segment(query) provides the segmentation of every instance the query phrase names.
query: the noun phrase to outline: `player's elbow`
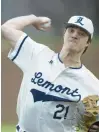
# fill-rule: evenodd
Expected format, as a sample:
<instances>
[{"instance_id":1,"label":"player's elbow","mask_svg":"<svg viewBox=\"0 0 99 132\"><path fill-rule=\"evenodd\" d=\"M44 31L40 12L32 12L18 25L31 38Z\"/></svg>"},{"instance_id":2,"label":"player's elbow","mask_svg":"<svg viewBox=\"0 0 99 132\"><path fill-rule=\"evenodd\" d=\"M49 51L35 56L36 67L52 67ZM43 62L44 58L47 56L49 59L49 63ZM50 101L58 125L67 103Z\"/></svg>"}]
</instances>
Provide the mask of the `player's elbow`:
<instances>
[{"instance_id":1,"label":"player's elbow","mask_svg":"<svg viewBox=\"0 0 99 132\"><path fill-rule=\"evenodd\" d=\"M6 22L3 24L2 23L1 29L1 33L3 33L3 34L8 30L9 26Z\"/></svg>"},{"instance_id":2,"label":"player's elbow","mask_svg":"<svg viewBox=\"0 0 99 132\"><path fill-rule=\"evenodd\" d=\"M12 23L8 20L9 21L7 21L3 24L2 24L1 28L1 32L4 33L10 29L10 28L14 28L14 24Z\"/></svg>"},{"instance_id":3,"label":"player's elbow","mask_svg":"<svg viewBox=\"0 0 99 132\"><path fill-rule=\"evenodd\" d=\"M5 30L6 27L4 23L1 27L1 32L3 33L6 29Z\"/></svg>"},{"instance_id":4,"label":"player's elbow","mask_svg":"<svg viewBox=\"0 0 99 132\"><path fill-rule=\"evenodd\" d=\"M9 36L10 32L11 34L11 29L9 24L4 23L1 27L1 33L4 38L7 38L5 37Z\"/></svg>"},{"instance_id":5,"label":"player's elbow","mask_svg":"<svg viewBox=\"0 0 99 132\"><path fill-rule=\"evenodd\" d=\"M1 32L3 36L4 38L8 30L8 26L5 24L4 23L1 27Z\"/></svg>"},{"instance_id":6,"label":"player's elbow","mask_svg":"<svg viewBox=\"0 0 99 132\"><path fill-rule=\"evenodd\" d=\"M7 28L6 24L3 24L1 27L1 32L3 36L4 36L4 35L7 30Z\"/></svg>"}]
</instances>

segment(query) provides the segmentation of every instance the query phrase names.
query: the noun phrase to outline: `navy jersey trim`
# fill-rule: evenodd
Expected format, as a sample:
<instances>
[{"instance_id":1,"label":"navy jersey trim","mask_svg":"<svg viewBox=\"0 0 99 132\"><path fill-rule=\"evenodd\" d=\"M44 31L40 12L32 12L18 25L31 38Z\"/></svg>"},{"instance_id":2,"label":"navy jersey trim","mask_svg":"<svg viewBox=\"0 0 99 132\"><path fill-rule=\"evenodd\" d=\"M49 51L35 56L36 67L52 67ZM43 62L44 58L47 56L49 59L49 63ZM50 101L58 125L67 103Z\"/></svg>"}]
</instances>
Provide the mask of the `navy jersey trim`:
<instances>
[{"instance_id":1,"label":"navy jersey trim","mask_svg":"<svg viewBox=\"0 0 99 132\"><path fill-rule=\"evenodd\" d=\"M61 60L59 55L60 55L58 52L58 57L59 61L63 64L62 60Z\"/></svg>"},{"instance_id":2,"label":"navy jersey trim","mask_svg":"<svg viewBox=\"0 0 99 132\"><path fill-rule=\"evenodd\" d=\"M81 69L82 67L82 63L81 66L77 68L78 67L70 67L68 68L75 69Z\"/></svg>"},{"instance_id":3,"label":"navy jersey trim","mask_svg":"<svg viewBox=\"0 0 99 132\"><path fill-rule=\"evenodd\" d=\"M49 95L44 92L34 89L31 89L30 92L32 93L34 102L40 101L44 102L51 101L56 101L69 102L75 102L72 100L60 97L55 96L53 95Z\"/></svg>"},{"instance_id":4,"label":"navy jersey trim","mask_svg":"<svg viewBox=\"0 0 99 132\"><path fill-rule=\"evenodd\" d=\"M19 132L21 128L20 127L18 124L16 127L17 132L18 131ZM27 131L23 131L21 132L25 132Z\"/></svg>"},{"instance_id":5,"label":"navy jersey trim","mask_svg":"<svg viewBox=\"0 0 99 132\"><path fill-rule=\"evenodd\" d=\"M71 69L78 69L82 68L82 63L80 67L68 67ZM62 59L61 61L60 57L58 52L58 57L59 61L63 64Z\"/></svg>"},{"instance_id":6,"label":"navy jersey trim","mask_svg":"<svg viewBox=\"0 0 99 132\"><path fill-rule=\"evenodd\" d=\"M12 59L12 61L14 61L18 55L21 49L23 44L28 36L28 34L23 40L20 45L16 54Z\"/></svg>"}]
</instances>

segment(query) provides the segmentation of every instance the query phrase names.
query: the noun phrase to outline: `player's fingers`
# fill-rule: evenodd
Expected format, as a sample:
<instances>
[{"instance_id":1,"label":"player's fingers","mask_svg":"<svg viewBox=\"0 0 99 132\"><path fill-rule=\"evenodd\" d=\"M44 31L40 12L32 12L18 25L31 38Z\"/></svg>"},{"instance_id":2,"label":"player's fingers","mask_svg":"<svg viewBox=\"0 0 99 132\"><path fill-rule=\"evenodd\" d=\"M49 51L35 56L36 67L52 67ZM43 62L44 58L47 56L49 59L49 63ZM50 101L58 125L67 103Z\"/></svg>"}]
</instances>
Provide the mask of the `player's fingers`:
<instances>
[{"instance_id":1,"label":"player's fingers","mask_svg":"<svg viewBox=\"0 0 99 132\"><path fill-rule=\"evenodd\" d=\"M40 26L40 30L44 31L48 30L47 31L51 29L51 22L47 23L46 23Z\"/></svg>"},{"instance_id":2,"label":"player's fingers","mask_svg":"<svg viewBox=\"0 0 99 132\"><path fill-rule=\"evenodd\" d=\"M90 129L89 132L97 132L97 130Z\"/></svg>"},{"instance_id":3,"label":"player's fingers","mask_svg":"<svg viewBox=\"0 0 99 132\"><path fill-rule=\"evenodd\" d=\"M49 28L39 28L39 30L44 31L49 31L50 30L50 26Z\"/></svg>"},{"instance_id":4,"label":"player's fingers","mask_svg":"<svg viewBox=\"0 0 99 132\"><path fill-rule=\"evenodd\" d=\"M90 128L89 132L98 132L99 130L99 126L95 125L94 125Z\"/></svg>"},{"instance_id":5,"label":"player's fingers","mask_svg":"<svg viewBox=\"0 0 99 132\"><path fill-rule=\"evenodd\" d=\"M95 125L93 125L92 128L95 129L99 129L99 126Z\"/></svg>"},{"instance_id":6,"label":"player's fingers","mask_svg":"<svg viewBox=\"0 0 99 132\"><path fill-rule=\"evenodd\" d=\"M47 17L38 17L38 22L39 20L41 24L50 23L51 23L51 19Z\"/></svg>"}]
</instances>

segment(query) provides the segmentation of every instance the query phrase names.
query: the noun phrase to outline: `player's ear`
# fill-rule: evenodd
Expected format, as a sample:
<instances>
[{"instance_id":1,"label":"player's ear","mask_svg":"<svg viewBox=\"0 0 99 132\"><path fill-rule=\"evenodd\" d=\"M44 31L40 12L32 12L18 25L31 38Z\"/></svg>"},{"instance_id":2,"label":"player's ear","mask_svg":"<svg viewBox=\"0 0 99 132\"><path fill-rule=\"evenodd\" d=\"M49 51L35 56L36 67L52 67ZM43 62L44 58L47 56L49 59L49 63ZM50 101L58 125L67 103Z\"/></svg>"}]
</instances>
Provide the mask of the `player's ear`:
<instances>
[{"instance_id":1,"label":"player's ear","mask_svg":"<svg viewBox=\"0 0 99 132\"><path fill-rule=\"evenodd\" d=\"M66 30L66 28L64 28L63 31L63 37L64 37Z\"/></svg>"},{"instance_id":2,"label":"player's ear","mask_svg":"<svg viewBox=\"0 0 99 132\"><path fill-rule=\"evenodd\" d=\"M66 29L65 27L63 32L65 35Z\"/></svg>"},{"instance_id":3,"label":"player's ear","mask_svg":"<svg viewBox=\"0 0 99 132\"><path fill-rule=\"evenodd\" d=\"M92 42L91 37L90 35L88 38L87 44L89 44L87 45L91 44L91 40Z\"/></svg>"},{"instance_id":4,"label":"player's ear","mask_svg":"<svg viewBox=\"0 0 99 132\"><path fill-rule=\"evenodd\" d=\"M88 39L87 43L83 52L83 54L87 51L88 47L91 43L91 36L89 36Z\"/></svg>"},{"instance_id":5,"label":"player's ear","mask_svg":"<svg viewBox=\"0 0 99 132\"><path fill-rule=\"evenodd\" d=\"M64 38L64 34L65 36L66 29L64 28L62 32L63 40Z\"/></svg>"},{"instance_id":6,"label":"player's ear","mask_svg":"<svg viewBox=\"0 0 99 132\"><path fill-rule=\"evenodd\" d=\"M83 54L87 51L88 47L88 45L87 45L84 50L83 53Z\"/></svg>"},{"instance_id":7,"label":"player's ear","mask_svg":"<svg viewBox=\"0 0 99 132\"><path fill-rule=\"evenodd\" d=\"M91 41L87 41L87 45L90 45L91 43Z\"/></svg>"}]
</instances>

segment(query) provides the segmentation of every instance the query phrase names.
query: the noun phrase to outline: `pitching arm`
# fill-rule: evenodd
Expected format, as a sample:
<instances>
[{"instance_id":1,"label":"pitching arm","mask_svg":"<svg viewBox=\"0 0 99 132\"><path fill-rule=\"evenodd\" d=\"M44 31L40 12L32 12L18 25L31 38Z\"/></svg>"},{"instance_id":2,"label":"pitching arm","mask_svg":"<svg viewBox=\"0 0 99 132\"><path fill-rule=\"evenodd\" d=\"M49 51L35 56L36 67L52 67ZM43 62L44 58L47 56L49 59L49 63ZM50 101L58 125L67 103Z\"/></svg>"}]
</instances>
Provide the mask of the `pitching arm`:
<instances>
[{"instance_id":1,"label":"pitching arm","mask_svg":"<svg viewBox=\"0 0 99 132\"><path fill-rule=\"evenodd\" d=\"M28 26L29 25L34 24L37 18L35 15L31 15L27 16L23 16L14 18L9 20L3 24L1 28L2 34L6 40L7 40L11 43L12 47L15 47L16 42L17 42L22 35L23 33L23 31L22 31L24 27Z\"/></svg>"},{"instance_id":2,"label":"pitching arm","mask_svg":"<svg viewBox=\"0 0 99 132\"><path fill-rule=\"evenodd\" d=\"M9 20L2 25L1 30L3 35L6 40L10 42L13 48L14 48L16 43L22 35L23 33L23 31L21 30L25 29L23 28L29 25L33 25L36 29L41 30L39 29L44 30L45 30L50 27L50 24L44 27L44 25L42 28L42 24L43 25L47 23L52 23L50 22L51 20L49 18L45 17L38 17L32 14L33 15L23 16L17 17Z\"/></svg>"}]
</instances>

